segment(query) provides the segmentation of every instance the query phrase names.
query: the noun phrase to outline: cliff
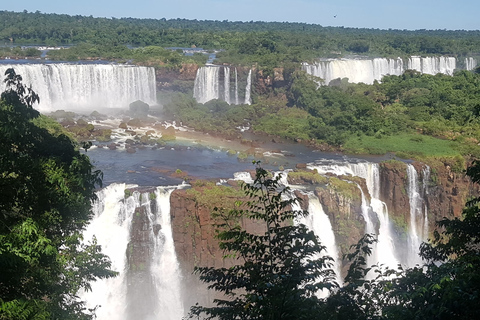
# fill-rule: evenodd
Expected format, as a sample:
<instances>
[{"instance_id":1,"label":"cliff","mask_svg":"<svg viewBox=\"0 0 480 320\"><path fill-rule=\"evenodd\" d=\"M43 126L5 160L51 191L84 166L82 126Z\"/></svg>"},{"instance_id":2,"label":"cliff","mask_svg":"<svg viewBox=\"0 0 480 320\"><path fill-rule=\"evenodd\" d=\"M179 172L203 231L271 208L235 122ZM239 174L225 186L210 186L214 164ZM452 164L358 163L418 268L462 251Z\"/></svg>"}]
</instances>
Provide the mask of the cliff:
<instances>
[{"instance_id":1,"label":"cliff","mask_svg":"<svg viewBox=\"0 0 480 320\"><path fill-rule=\"evenodd\" d=\"M426 185L421 185L420 195L423 199L428 212L428 228L431 232L435 227L435 222L445 218L450 218L461 217L462 211L467 200L471 197L479 194L479 187L473 184L467 176L459 170L453 170L454 165L449 161L445 160L435 162L431 168L420 162L412 162L413 166L419 174L418 179ZM380 164L380 183L382 187L380 191L381 200L385 203L388 208L390 217L393 218L398 227L406 226L410 224L410 201L408 191L408 184L407 165L399 161L388 161Z\"/></svg>"},{"instance_id":2,"label":"cliff","mask_svg":"<svg viewBox=\"0 0 480 320\"><path fill-rule=\"evenodd\" d=\"M165 90L172 91L176 91L185 92L189 90L193 90L194 83L197 72L199 66L196 64L184 64L178 69L163 68L159 67L155 68L156 84L157 91Z\"/></svg>"},{"instance_id":3,"label":"cliff","mask_svg":"<svg viewBox=\"0 0 480 320\"><path fill-rule=\"evenodd\" d=\"M196 188L196 191L176 190L171 194L171 207L172 225L177 254L181 264L186 272L191 272L194 266L228 267L236 262L231 259L223 259L223 255L214 236L217 222L211 214L217 203L226 208L233 208L234 201L242 197L241 191L237 190L235 194L218 194L214 198L216 203L208 204L208 199L203 195L207 189ZM310 171L292 173L289 177L289 182L303 185L305 189L295 192L302 200L302 209L308 210L309 204L308 189L318 198L331 223L340 252L340 256L347 252L350 246L358 241L365 231L366 222L362 210L362 193L366 202L370 202L370 196L364 179L350 176L326 176ZM422 187L420 196L424 198L428 213L429 231L434 229L435 221L445 217L459 217L468 197L479 192L464 174L455 172L446 162L431 168L426 187ZM410 221L410 201L408 190L407 164L397 161L380 163L380 199L385 202L396 239L404 242ZM247 219L238 222L244 227L250 230L262 230L262 226ZM423 170L426 166L421 163L412 163L419 175L417 180L422 182L427 171ZM379 223L374 214L369 213L371 219L378 232Z\"/></svg>"}]
</instances>

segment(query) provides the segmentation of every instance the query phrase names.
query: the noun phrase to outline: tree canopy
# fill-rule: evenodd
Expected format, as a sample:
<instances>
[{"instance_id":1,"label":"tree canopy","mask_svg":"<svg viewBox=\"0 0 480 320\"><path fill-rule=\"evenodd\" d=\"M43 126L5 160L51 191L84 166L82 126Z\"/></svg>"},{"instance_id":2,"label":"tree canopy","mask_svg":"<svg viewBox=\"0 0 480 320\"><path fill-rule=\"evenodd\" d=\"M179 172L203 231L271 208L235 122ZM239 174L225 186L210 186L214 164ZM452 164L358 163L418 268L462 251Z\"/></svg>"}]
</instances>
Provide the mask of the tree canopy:
<instances>
[{"instance_id":1,"label":"tree canopy","mask_svg":"<svg viewBox=\"0 0 480 320\"><path fill-rule=\"evenodd\" d=\"M272 178L263 168L257 167L256 178L252 184L244 184L243 189L246 195L250 200L243 204L237 202L237 207L232 210L217 209L215 214L221 222L217 236L226 255L234 257L239 263L231 268L202 267L195 269L201 280L209 284L209 288L223 293L225 298L216 299L214 307L196 306L192 308L191 317L204 314L209 319L313 319L318 312L319 300L315 293L324 289L328 291L338 286L334 281L335 276L331 266L332 258L324 254L325 247L321 245L317 237L304 224L292 224L293 220L305 216L307 212L295 209L294 205L299 203L299 198L289 198L289 188L280 187L280 176ZM265 223L265 232L250 232L241 228L237 220L242 217L255 220Z\"/></svg>"},{"instance_id":2,"label":"tree canopy","mask_svg":"<svg viewBox=\"0 0 480 320\"><path fill-rule=\"evenodd\" d=\"M0 308L0 319L88 319L93 317L76 295L79 289L90 289L89 282L99 278L108 278L117 274L109 269L111 264L94 239L82 239L82 232L92 217L91 202L95 196L95 186L101 183L101 172L95 171L87 156L80 153L74 142L66 136L60 126L48 118L41 116L32 106L40 99L32 89L23 86L21 77L12 69L7 69L6 76L7 90L1 94L0 103L0 224Z\"/></svg>"}]
</instances>

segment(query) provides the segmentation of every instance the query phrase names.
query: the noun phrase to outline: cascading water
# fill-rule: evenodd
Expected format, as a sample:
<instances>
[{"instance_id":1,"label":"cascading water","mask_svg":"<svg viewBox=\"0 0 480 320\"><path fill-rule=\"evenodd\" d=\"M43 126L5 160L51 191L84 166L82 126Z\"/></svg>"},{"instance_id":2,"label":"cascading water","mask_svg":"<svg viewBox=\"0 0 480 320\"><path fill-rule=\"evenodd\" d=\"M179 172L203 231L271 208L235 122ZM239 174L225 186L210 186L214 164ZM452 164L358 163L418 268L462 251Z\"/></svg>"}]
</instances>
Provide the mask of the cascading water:
<instances>
[{"instance_id":1,"label":"cascading water","mask_svg":"<svg viewBox=\"0 0 480 320\"><path fill-rule=\"evenodd\" d=\"M421 264L422 260L418 255L421 242L426 239L428 232L428 219L426 207L425 208L423 198L420 192L420 188L418 184L418 175L414 166L410 164L407 165L408 189L408 194L410 206L410 221L409 244L408 248L409 252L408 257L410 258L409 265ZM427 186L424 174L424 187ZM426 173L429 174L429 168Z\"/></svg>"},{"instance_id":2,"label":"cascading water","mask_svg":"<svg viewBox=\"0 0 480 320\"><path fill-rule=\"evenodd\" d=\"M456 67L456 59L453 57L414 57L409 58L405 63L401 58L391 59L386 58L364 59L334 59L319 61L312 65L305 63L303 65L303 70L312 75L320 78L325 81L325 85L329 84L331 80L339 78L348 78L350 83L361 83L372 84L375 80L380 81L384 75L401 75L406 69L412 69L422 73L433 74L442 73L452 75Z\"/></svg>"},{"instance_id":3,"label":"cascading water","mask_svg":"<svg viewBox=\"0 0 480 320\"><path fill-rule=\"evenodd\" d=\"M85 109L92 110L96 108L128 108L129 103L140 100L152 105L156 103L156 96L155 73L154 68L133 66L105 64L13 64L11 65L0 65L0 74L4 74L7 68L13 68L16 73L22 76L24 85L31 86L40 98L39 111L48 112L60 109L66 109L80 111ZM0 91L4 90L3 80L0 84Z\"/></svg>"},{"instance_id":4,"label":"cascading water","mask_svg":"<svg viewBox=\"0 0 480 320\"><path fill-rule=\"evenodd\" d=\"M392 268L396 268L399 260L395 255L395 248L387 209L385 204L379 198L380 183L378 165L374 163L364 162L355 163L323 161L308 165L308 168L313 170L315 169L321 174L332 173L338 176L345 175L357 176L365 179L368 191L372 199L369 205L364 195L362 198L362 213L366 222L366 228L365 232L371 233L373 224L369 216L371 210L376 216L379 222L377 237L378 241L376 245L370 262L379 263Z\"/></svg>"},{"instance_id":5,"label":"cascading water","mask_svg":"<svg viewBox=\"0 0 480 320\"><path fill-rule=\"evenodd\" d=\"M326 255L328 255L334 259L333 269L336 275L336 281L340 286L344 283L341 274L341 262L333 230L329 218L325 213L321 204L317 196L312 193L308 193L309 201L309 205L308 209L309 215L301 218L299 222L304 224L318 236L321 242L326 248Z\"/></svg>"},{"instance_id":6,"label":"cascading water","mask_svg":"<svg viewBox=\"0 0 480 320\"><path fill-rule=\"evenodd\" d=\"M249 70L248 76L247 78L247 82L245 94L245 104L250 105L251 103L251 84L252 70Z\"/></svg>"},{"instance_id":7,"label":"cascading water","mask_svg":"<svg viewBox=\"0 0 480 320\"><path fill-rule=\"evenodd\" d=\"M453 71L455 70L456 66L456 59L453 57L423 57L413 56L408 59L407 64L407 69L415 70L422 73L434 75L440 73L449 75L453 75Z\"/></svg>"},{"instance_id":8,"label":"cascading water","mask_svg":"<svg viewBox=\"0 0 480 320\"><path fill-rule=\"evenodd\" d=\"M238 105L239 103L238 86L238 75L237 68L235 68L235 104Z\"/></svg>"},{"instance_id":9,"label":"cascading water","mask_svg":"<svg viewBox=\"0 0 480 320\"><path fill-rule=\"evenodd\" d=\"M98 319L123 320L127 305L127 286L126 271L127 261L125 253L127 249L129 238L131 221L136 207L140 206L138 194L134 197L130 197L124 201L125 193L125 184L113 184L96 193L98 198L93 205L94 218L88 226L84 233L84 239L88 240L95 236L104 254L108 255L112 263L112 269L120 273L117 277L109 279L101 280L91 283L91 291L80 293L81 299L87 301L87 308L91 309L99 306L96 313Z\"/></svg>"},{"instance_id":10,"label":"cascading water","mask_svg":"<svg viewBox=\"0 0 480 320\"><path fill-rule=\"evenodd\" d=\"M340 59L320 61L312 65L306 64L303 65L303 69L308 73L318 77L324 80L327 86L331 80L339 78L348 78L349 82L356 83L362 82L368 84L372 84L376 80L380 80L383 76L388 74L393 75L399 75L403 73L403 64L400 58L395 59L377 58L372 60L360 59Z\"/></svg>"},{"instance_id":11,"label":"cascading water","mask_svg":"<svg viewBox=\"0 0 480 320\"><path fill-rule=\"evenodd\" d=\"M230 69L229 67L225 67L223 68L224 72L224 100L229 104L231 103L230 98Z\"/></svg>"},{"instance_id":12,"label":"cascading water","mask_svg":"<svg viewBox=\"0 0 480 320\"><path fill-rule=\"evenodd\" d=\"M429 189L428 187L429 185L431 171L429 166L427 165L426 164L422 171L423 175L423 179L422 179L424 194L424 199L428 199ZM424 200L424 221L423 238L425 241L428 237L429 233L429 227L428 210L427 201Z\"/></svg>"},{"instance_id":13,"label":"cascading water","mask_svg":"<svg viewBox=\"0 0 480 320\"><path fill-rule=\"evenodd\" d=\"M193 95L197 102L202 103L215 99L219 99L220 95L219 88L219 74L220 68L215 66L208 66L206 67L202 67L197 70L194 86L194 90Z\"/></svg>"},{"instance_id":14,"label":"cascading water","mask_svg":"<svg viewBox=\"0 0 480 320\"><path fill-rule=\"evenodd\" d=\"M477 60L475 58L469 57L470 58L465 58L465 69L470 71L473 70L477 67Z\"/></svg>"},{"instance_id":15,"label":"cascading water","mask_svg":"<svg viewBox=\"0 0 480 320\"><path fill-rule=\"evenodd\" d=\"M93 205L95 216L84 235L87 240L95 235L104 252L112 259L113 269L119 272L119 277L103 280L92 283L92 291L81 293L81 297L87 302L87 307L91 308L99 305L96 314L98 319L128 320L133 319L181 319L185 312L182 302L180 268L176 257L170 221L170 193L178 187L157 187L154 193L141 194L137 191L125 199L125 184L113 184L98 192L98 199Z\"/></svg>"},{"instance_id":16,"label":"cascading water","mask_svg":"<svg viewBox=\"0 0 480 320\"><path fill-rule=\"evenodd\" d=\"M221 99L232 105L230 90L232 91L230 79L230 67L206 66L198 69L195 80L193 97L200 103L205 103L214 99ZM252 71L250 69L246 81L244 104L251 104L251 85ZM236 105L240 104L239 97L239 82L238 77L239 77L237 69L235 67L235 89L234 87L235 101ZM224 77L222 86L220 85L221 79L221 75L220 70L223 70L223 77ZM220 91L223 87L223 92Z\"/></svg>"},{"instance_id":17,"label":"cascading water","mask_svg":"<svg viewBox=\"0 0 480 320\"><path fill-rule=\"evenodd\" d=\"M180 319L184 314L184 307L182 301L181 286L181 275L179 263L176 256L172 233L170 213L170 195L177 187L158 187L155 193L158 212L155 216L154 225L160 225L161 229L156 232L155 239L155 246L151 271L159 299L157 307L157 319L161 318L166 319Z\"/></svg>"}]
</instances>

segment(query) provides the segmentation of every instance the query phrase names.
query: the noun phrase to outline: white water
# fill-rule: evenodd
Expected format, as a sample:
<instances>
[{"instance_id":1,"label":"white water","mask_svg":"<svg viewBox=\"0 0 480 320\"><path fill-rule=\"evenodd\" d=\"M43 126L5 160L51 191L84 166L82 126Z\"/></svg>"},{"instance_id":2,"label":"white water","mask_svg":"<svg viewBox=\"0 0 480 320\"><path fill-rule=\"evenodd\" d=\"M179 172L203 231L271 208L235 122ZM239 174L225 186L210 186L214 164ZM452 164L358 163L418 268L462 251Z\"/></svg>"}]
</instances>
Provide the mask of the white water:
<instances>
[{"instance_id":1,"label":"white water","mask_svg":"<svg viewBox=\"0 0 480 320\"><path fill-rule=\"evenodd\" d=\"M428 210L427 201L425 201L425 199L427 199L429 192L428 184L429 185L431 171L429 166L427 164L423 169L423 178L422 180L424 193L424 222L423 235L423 239L424 241L428 239L429 233L429 227Z\"/></svg>"},{"instance_id":2,"label":"white water","mask_svg":"<svg viewBox=\"0 0 480 320\"><path fill-rule=\"evenodd\" d=\"M224 67L224 100L229 104L231 104L230 97L230 68L228 67Z\"/></svg>"},{"instance_id":3,"label":"white water","mask_svg":"<svg viewBox=\"0 0 480 320\"><path fill-rule=\"evenodd\" d=\"M86 64L82 65L68 64L13 64L11 65L0 65L0 72L2 79L7 68L14 68L15 72L22 76L24 85L31 86L40 98L39 111L48 112L60 109L65 109L77 111L110 108L128 108L129 104L137 100L141 100L149 104L156 104L156 96L155 73L154 68L133 66L104 64ZM1 80L0 91L4 91L4 84Z\"/></svg>"},{"instance_id":4,"label":"white water","mask_svg":"<svg viewBox=\"0 0 480 320\"><path fill-rule=\"evenodd\" d=\"M396 251L387 210L385 203L381 201L379 197L380 184L378 164L366 162L353 163L344 162L325 161L307 165L309 169L315 169L321 174L332 173L338 176L345 175L357 176L365 179L368 191L372 200L368 203L362 191L362 214L366 223L365 233L376 233L378 241L374 247L371 258L368 262L382 264L391 268L396 268L398 264L399 260L395 255ZM376 216L379 222L378 233L374 230L373 224L368 212L373 212Z\"/></svg>"},{"instance_id":5,"label":"white water","mask_svg":"<svg viewBox=\"0 0 480 320\"><path fill-rule=\"evenodd\" d=\"M475 58L469 57L470 58L465 58L465 69L470 71L473 70L477 67L477 60Z\"/></svg>"},{"instance_id":6,"label":"white water","mask_svg":"<svg viewBox=\"0 0 480 320\"><path fill-rule=\"evenodd\" d=\"M80 293L80 297L87 302L87 308L93 308L96 306L101 306L96 310L97 319L123 320L127 304L127 285L126 272L127 263L125 254L129 240L131 220L136 207L139 206L139 198L137 193L135 197L130 197L123 203L124 196L125 184L112 184L97 193L98 200L94 202L93 207L94 217L84 233L84 239L87 241L94 236L97 238L98 244L102 246L102 252L108 256L112 262L112 270L119 272L118 276L114 278L96 281L91 284L92 291Z\"/></svg>"},{"instance_id":7,"label":"white water","mask_svg":"<svg viewBox=\"0 0 480 320\"><path fill-rule=\"evenodd\" d=\"M171 319L181 319L186 312L182 302L181 281L181 274L175 251L170 220L170 193L178 187L158 187L155 192L155 200L150 200L149 193L141 195L136 192L125 200L125 184L113 184L98 192L98 200L93 205L95 216L84 234L86 240L95 235L104 252L111 258L114 270L119 272L119 277L103 280L92 283L92 292L81 292L81 298L87 302L87 307L91 308L100 305L96 313L98 320ZM143 234L141 241L146 241L149 247L131 247L127 244L131 241L131 223L136 209L142 206L145 210L149 223L141 227ZM138 269L141 263L127 261L127 252L133 250L146 250L145 256L150 257L152 261L147 261L148 270ZM151 201L156 201L156 212L151 212ZM134 264L136 269L131 269ZM148 226L148 230L143 229Z\"/></svg>"},{"instance_id":8,"label":"white water","mask_svg":"<svg viewBox=\"0 0 480 320\"><path fill-rule=\"evenodd\" d=\"M375 80L380 81L384 75L401 75L406 69L412 69L422 73L431 74L442 73L452 75L456 67L456 59L453 57L420 57L412 56L406 62L399 58L392 59L386 58L364 59L332 59L319 61L312 65L304 63L302 68L308 73L324 80L327 86L331 80L339 78L348 78L350 83L361 83L372 84Z\"/></svg>"},{"instance_id":9,"label":"white water","mask_svg":"<svg viewBox=\"0 0 480 320\"><path fill-rule=\"evenodd\" d=\"M230 97L231 96L230 67L221 67L212 65L199 68L195 80L193 97L200 103L205 103L214 99L221 99L232 105L233 102ZM251 85L252 71L250 69L246 81L244 104L251 104ZM234 104L240 104L239 97L238 73L235 67L235 80L234 89L235 99ZM220 91L222 87L220 84L220 70L223 70L223 92Z\"/></svg>"},{"instance_id":10,"label":"white water","mask_svg":"<svg viewBox=\"0 0 480 320\"><path fill-rule=\"evenodd\" d=\"M309 201L309 205L308 209L309 215L300 219L300 222L304 224L317 235L321 242L326 248L326 255L328 255L334 259L333 269L336 276L336 281L341 287L343 284L343 280L341 274L341 261L336 243L335 237L329 217L325 213L321 204L317 196L312 193L308 193Z\"/></svg>"},{"instance_id":11,"label":"white water","mask_svg":"<svg viewBox=\"0 0 480 320\"><path fill-rule=\"evenodd\" d=\"M219 99L220 95L219 88L219 73L220 67L208 66L206 67L202 67L197 70L194 86L194 90L193 95L197 102L202 103L215 99Z\"/></svg>"},{"instance_id":12,"label":"white water","mask_svg":"<svg viewBox=\"0 0 480 320\"><path fill-rule=\"evenodd\" d=\"M245 93L245 104L250 105L251 103L251 84L252 70L249 70L248 77L247 76L247 81Z\"/></svg>"},{"instance_id":13,"label":"white water","mask_svg":"<svg viewBox=\"0 0 480 320\"><path fill-rule=\"evenodd\" d=\"M172 233L170 213L170 195L176 187L158 187L155 193L158 210L153 223L160 224L162 228L155 237L155 243L151 271L159 299L156 316L156 319L181 319L185 312L182 301L181 284L181 273L179 263L176 256Z\"/></svg>"},{"instance_id":14,"label":"white water","mask_svg":"<svg viewBox=\"0 0 480 320\"><path fill-rule=\"evenodd\" d=\"M423 57L413 56L408 59L407 69L415 70L422 73L434 75L440 73L449 75L453 75L453 71L455 70L456 66L456 59L453 57Z\"/></svg>"},{"instance_id":15,"label":"white water","mask_svg":"<svg viewBox=\"0 0 480 320\"><path fill-rule=\"evenodd\" d=\"M421 264L422 260L418 255L420 245L426 238L428 234L428 219L426 207L425 208L423 198L420 192L420 188L418 184L418 175L414 166L409 163L407 167L408 189L408 193L410 208L410 219L409 242L408 248L409 252L408 256L410 260L409 265ZM429 168L425 173L429 174Z\"/></svg>"},{"instance_id":16,"label":"white water","mask_svg":"<svg viewBox=\"0 0 480 320\"><path fill-rule=\"evenodd\" d=\"M235 104L238 105L239 103L238 86L238 75L237 68L235 68Z\"/></svg>"}]
</instances>

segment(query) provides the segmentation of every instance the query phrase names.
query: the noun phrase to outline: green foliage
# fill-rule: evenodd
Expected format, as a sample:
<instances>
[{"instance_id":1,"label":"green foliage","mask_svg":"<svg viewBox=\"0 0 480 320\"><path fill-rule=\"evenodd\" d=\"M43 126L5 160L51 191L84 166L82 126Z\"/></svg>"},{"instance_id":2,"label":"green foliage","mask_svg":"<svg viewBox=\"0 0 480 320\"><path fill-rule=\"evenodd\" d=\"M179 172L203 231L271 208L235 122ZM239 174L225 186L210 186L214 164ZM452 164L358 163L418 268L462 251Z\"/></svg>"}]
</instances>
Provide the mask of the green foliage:
<instances>
[{"instance_id":1,"label":"green foliage","mask_svg":"<svg viewBox=\"0 0 480 320\"><path fill-rule=\"evenodd\" d=\"M333 280L334 274L330 268L332 259L327 256L319 257L325 248L320 245L317 237L302 224L293 225L289 222L308 213L301 211L292 210L292 205L298 204L299 198L286 199L282 196L289 193L288 188L281 189L279 182L280 177L270 178L268 172L261 168L257 168L254 184L245 184L242 189L250 200L242 203L238 202L233 210L218 209L214 213L218 220L223 221L218 226L217 237L226 256L236 256L239 263L231 268L213 268L209 267L195 268L201 280L209 284L209 288L223 293L225 298L214 299L215 306L211 307L194 306L191 310L191 317L203 315L208 319L314 319L320 305L315 293L322 289L330 290L337 287ZM243 229L236 223L230 223L241 217L263 222L267 231L253 234Z\"/></svg>"},{"instance_id":2,"label":"green foliage","mask_svg":"<svg viewBox=\"0 0 480 320\"><path fill-rule=\"evenodd\" d=\"M357 137L352 137L345 143L344 148L347 152L354 153L362 153L385 154L389 152L396 152L397 156L401 158L418 158L440 156L455 156L461 154L456 150L456 143L423 135L402 133L390 136L384 136L379 139L367 136Z\"/></svg>"},{"instance_id":3,"label":"green foliage","mask_svg":"<svg viewBox=\"0 0 480 320\"><path fill-rule=\"evenodd\" d=\"M356 183L351 183L335 177L329 177L328 182L328 188L342 195L346 198L352 200L357 200L361 199L361 194Z\"/></svg>"},{"instance_id":4,"label":"green foliage","mask_svg":"<svg viewBox=\"0 0 480 320\"><path fill-rule=\"evenodd\" d=\"M288 172L287 177L289 182L295 184L302 184L306 182L314 184L327 184L328 180L328 178L319 174L315 171L309 172L311 171L292 171Z\"/></svg>"},{"instance_id":5,"label":"green foliage","mask_svg":"<svg viewBox=\"0 0 480 320\"><path fill-rule=\"evenodd\" d=\"M99 278L108 278L117 274L110 270L110 262L93 239L88 243L83 241L81 233L92 216L91 203L95 196L95 186L101 183L101 172L94 170L88 158L77 150L75 144L56 126L47 118L43 118L32 108L38 97L31 89L23 86L21 76L15 74L13 68L6 71L7 90L1 94L0 106L0 187L2 194L0 201L0 304L0 319L42 319L46 318L77 319L87 319L92 317L76 295L79 288L90 289L89 282Z\"/></svg>"},{"instance_id":6,"label":"green foliage","mask_svg":"<svg viewBox=\"0 0 480 320\"><path fill-rule=\"evenodd\" d=\"M193 183L194 188L187 190L187 194L192 195L199 206L205 206L211 209L215 207L226 207L233 204L239 198L243 196L242 192L236 188L226 186L218 185L210 181L198 180Z\"/></svg>"}]
</instances>

